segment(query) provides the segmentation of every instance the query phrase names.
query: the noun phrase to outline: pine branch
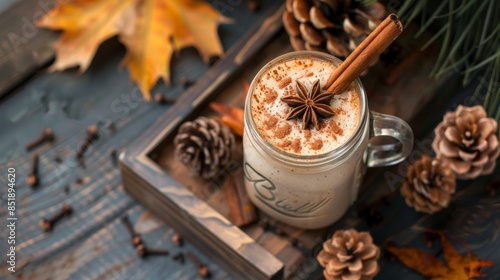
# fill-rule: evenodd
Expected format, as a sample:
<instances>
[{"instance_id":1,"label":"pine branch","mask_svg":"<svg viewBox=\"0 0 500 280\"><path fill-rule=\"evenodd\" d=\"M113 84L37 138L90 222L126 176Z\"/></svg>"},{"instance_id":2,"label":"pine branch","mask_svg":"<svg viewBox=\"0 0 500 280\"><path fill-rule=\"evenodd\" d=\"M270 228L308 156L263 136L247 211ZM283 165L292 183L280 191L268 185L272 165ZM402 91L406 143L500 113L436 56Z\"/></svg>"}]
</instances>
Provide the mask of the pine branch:
<instances>
[{"instance_id":1,"label":"pine branch","mask_svg":"<svg viewBox=\"0 0 500 280\"><path fill-rule=\"evenodd\" d=\"M482 83L476 90L476 92L486 91L483 105L490 116L496 118L500 123L500 52L497 48L500 44L500 25L496 22L498 17L496 13L500 8L500 1L494 0L443 0L438 5L426 0L405 0L397 12L405 23L420 21L420 28L415 37L419 36L434 26L440 26L439 30L434 30L434 36L422 46L423 50L436 41L440 40L440 51L430 76L437 78L449 71L454 70L463 74L463 82L464 86L476 79L480 78Z\"/></svg>"}]
</instances>

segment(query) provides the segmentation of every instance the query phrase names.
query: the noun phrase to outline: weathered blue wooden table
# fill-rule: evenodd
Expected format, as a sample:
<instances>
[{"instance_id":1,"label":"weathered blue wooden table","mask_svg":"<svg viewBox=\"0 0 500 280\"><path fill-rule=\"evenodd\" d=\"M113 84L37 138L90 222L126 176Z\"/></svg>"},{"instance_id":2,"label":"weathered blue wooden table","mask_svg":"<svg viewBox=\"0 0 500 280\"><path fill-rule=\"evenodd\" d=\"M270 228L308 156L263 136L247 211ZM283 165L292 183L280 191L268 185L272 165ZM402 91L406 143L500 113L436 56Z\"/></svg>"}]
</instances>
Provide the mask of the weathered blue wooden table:
<instances>
[{"instance_id":1,"label":"weathered blue wooden table","mask_svg":"<svg viewBox=\"0 0 500 280\"><path fill-rule=\"evenodd\" d=\"M109 153L109 149L123 150L170 107L144 101L136 87L130 83L127 71L116 69L126 50L114 39L105 43L100 49L89 70L80 76L73 71L50 73L38 71L54 57L50 47L57 34L43 30L37 30L35 36L15 47L9 39L9 33L22 35L23 16L30 20L38 11L45 12L42 0L36 4L10 0L0 3L0 96L4 94L0 104L0 193L2 198L0 212L0 249L1 255L0 278L33 279L197 279L197 268L188 261L183 265L171 258L176 252L190 250L207 264L214 279L232 278L188 242L180 249L171 241L174 231L124 192L119 171ZM372 170L366 176L365 187L358 201L344 218L331 228L331 232L337 229L351 227L371 231L377 244L387 241L393 241L400 245L425 247L421 228L442 229L467 242L471 250L483 258L500 263L500 194L488 192L485 186L499 177L499 168L491 175L474 181L460 182L458 191L449 209L434 215L418 214L406 206L395 185L391 187L386 178L387 171L397 174L402 167L396 167ZM427 103L425 112L416 112L414 108L403 108L411 99L385 99L379 96L371 96L371 109L399 115L410 121L417 137L416 150L430 151L429 140L432 136L432 129L441 119L444 112L469 101L475 85L461 90L458 78L452 76L435 88L440 94L415 107L421 108ZM193 49L186 49L173 62L172 88L159 85L153 90L175 98L182 92L179 82L181 77L195 79L201 76L207 69ZM7 235L6 176L8 168L16 169L16 275L7 271ZM47 127L52 128L57 136L55 143L40 147L40 187L34 190L24 182L30 170L30 154L24 150L24 145ZM259 20L262 14L252 14L242 4L225 11L225 16L234 17L237 23L219 28L225 50L234 43L252 21ZM170 256L159 256L142 259L138 258L121 218L127 214L148 246L170 250ZM86 127L97 124L105 136L90 150L85 168L69 160L84 137ZM419 275L409 270L398 262L381 260L381 272L376 279L423 279ZM71 216L57 224L53 232L45 233L37 226L41 218L51 216L60 209L63 203L70 203L75 211ZM303 265L292 275L291 279L304 279L317 278L321 271L313 256L306 256ZM286 35L280 34L270 45L267 55L289 51ZM500 279L500 268L494 266L482 270L492 279ZM374 215L366 217L359 215L359 209L369 207ZM440 246L436 245L430 250L441 255ZM263 10L276 4L263 3ZM110 121L116 129L108 129Z\"/></svg>"}]
</instances>

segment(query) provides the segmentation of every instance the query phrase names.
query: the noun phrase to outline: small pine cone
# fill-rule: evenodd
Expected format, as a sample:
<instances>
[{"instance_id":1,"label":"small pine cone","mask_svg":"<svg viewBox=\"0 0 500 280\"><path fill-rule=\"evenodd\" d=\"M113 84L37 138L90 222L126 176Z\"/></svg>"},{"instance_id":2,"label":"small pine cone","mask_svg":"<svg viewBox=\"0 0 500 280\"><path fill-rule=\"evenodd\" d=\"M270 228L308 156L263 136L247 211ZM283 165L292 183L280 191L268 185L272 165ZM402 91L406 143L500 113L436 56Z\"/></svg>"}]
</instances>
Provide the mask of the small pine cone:
<instances>
[{"instance_id":1,"label":"small pine cone","mask_svg":"<svg viewBox=\"0 0 500 280\"><path fill-rule=\"evenodd\" d=\"M500 153L498 137L497 135L498 123L493 119L488 117L483 107L479 105L472 107L466 107L459 105L456 111L447 113L444 117L444 120L435 128L435 138L432 145L435 152L438 158L448 163L450 167L460 179L472 179L482 175L492 174L498 157Z\"/></svg>"},{"instance_id":2,"label":"small pine cone","mask_svg":"<svg viewBox=\"0 0 500 280\"><path fill-rule=\"evenodd\" d=\"M375 2L365 7L360 1L348 0L286 0L286 10L281 17L285 28L290 38L290 42L294 50L310 50L327 52L340 58L345 58L375 29L386 14L386 9L384 5L379 2Z\"/></svg>"},{"instance_id":3,"label":"small pine cone","mask_svg":"<svg viewBox=\"0 0 500 280\"><path fill-rule=\"evenodd\" d=\"M187 122L181 125L174 140L175 150L175 157L186 166L191 175L196 176L201 176L208 179L215 177L226 167L230 161L231 155L231 150L234 145L234 136L228 127L212 119L204 117L200 117L191 122Z\"/></svg>"},{"instance_id":4,"label":"small pine cone","mask_svg":"<svg viewBox=\"0 0 500 280\"><path fill-rule=\"evenodd\" d=\"M441 210L447 207L450 201L452 195L456 189L456 176L444 161L437 159L433 159L424 154L421 159L417 161L408 169L406 179L401 189L401 192L409 206L414 208L418 211L431 214Z\"/></svg>"},{"instance_id":5,"label":"small pine cone","mask_svg":"<svg viewBox=\"0 0 500 280\"><path fill-rule=\"evenodd\" d=\"M378 273L379 267L377 260L380 254L379 248L375 245L369 232L359 232L354 229L336 231L332 237L323 243L323 248L318 255L317 259L320 265L325 268L323 274L327 280L355 280L360 279L367 280L371 279Z\"/></svg>"}]
</instances>

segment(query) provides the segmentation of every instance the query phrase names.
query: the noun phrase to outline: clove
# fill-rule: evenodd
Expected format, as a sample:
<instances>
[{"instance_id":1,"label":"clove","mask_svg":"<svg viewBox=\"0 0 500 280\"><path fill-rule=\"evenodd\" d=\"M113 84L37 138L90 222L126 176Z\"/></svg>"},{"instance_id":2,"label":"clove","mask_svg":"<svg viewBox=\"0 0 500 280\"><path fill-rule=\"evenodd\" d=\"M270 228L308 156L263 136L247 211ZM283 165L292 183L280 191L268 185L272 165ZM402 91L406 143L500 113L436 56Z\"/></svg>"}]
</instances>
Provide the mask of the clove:
<instances>
[{"instance_id":1,"label":"clove","mask_svg":"<svg viewBox=\"0 0 500 280\"><path fill-rule=\"evenodd\" d=\"M155 96L155 101L160 104L173 104L177 101L174 99L163 96L161 93L157 93Z\"/></svg>"},{"instance_id":2,"label":"clove","mask_svg":"<svg viewBox=\"0 0 500 280\"><path fill-rule=\"evenodd\" d=\"M210 277L210 272L207 266L200 261L192 252L188 251L185 254L188 258L198 269L198 274L203 277L206 278Z\"/></svg>"},{"instance_id":3,"label":"clove","mask_svg":"<svg viewBox=\"0 0 500 280\"><path fill-rule=\"evenodd\" d=\"M169 252L166 250L150 249L144 246L144 244L140 244L136 246L138 256L142 258L147 257L145 256L160 255L165 255L165 256L169 255Z\"/></svg>"},{"instance_id":4,"label":"clove","mask_svg":"<svg viewBox=\"0 0 500 280\"><path fill-rule=\"evenodd\" d=\"M126 216L122 218L122 222L123 222L127 230L130 234L131 236L132 244L136 247L143 244L142 240L140 236L135 230L132 224L128 218L127 216Z\"/></svg>"},{"instance_id":5,"label":"clove","mask_svg":"<svg viewBox=\"0 0 500 280\"><path fill-rule=\"evenodd\" d=\"M118 157L117 152L115 148L110 148L109 151L109 155L110 153L111 160L114 166L117 166L118 164Z\"/></svg>"},{"instance_id":6,"label":"clove","mask_svg":"<svg viewBox=\"0 0 500 280\"><path fill-rule=\"evenodd\" d=\"M247 7L251 12L255 12L259 10L260 6L260 1L258 0L248 0L247 3Z\"/></svg>"},{"instance_id":7,"label":"clove","mask_svg":"<svg viewBox=\"0 0 500 280\"><path fill-rule=\"evenodd\" d=\"M132 224L128 218L128 216L126 216L122 218L122 222L123 222L128 232L130 233L132 241L133 246L136 248L137 255L142 258L147 257L145 256L162 255L169 255L169 252L167 250L151 249L146 247L143 242L139 233L136 232Z\"/></svg>"},{"instance_id":8,"label":"clove","mask_svg":"<svg viewBox=\"0 0 500 280\"><path fill-rule=\"evenodd\" d=\"M59 164L63 162L62 158L59 156L55 156L53 160L55 161L53 162L59 163Z\"/></svg>"},{"instance_id":9,"label":"clove","mask_svg":"<svg viewBox=\"0 0 500 280\"><path fill-rule=\"evenodd\" d=\"M186 89L193 85L196 82L192 80L191 80L186 77L181 77L179 80L179 82L183 88L184 89Z\"/></svg>"},{"instance_id":10,"label":"clove","mask_svg":"<svg viewBox=\"0 0 500 280\"><path fill-rule=\"evenodd\" d=\"M48 128L45 128L42 132L42 134L32 141L25 146L25 148L27 151L31 150L40 145L46 142L50 142L54 141L55 137L52 129Z\"/></svg>"},{"instance_id":11,"label":"clove","mask_svg":"<svg viewBox=\"0 0 500 280\"><path fill-rule=\"evenodd\" d=\"M69 204L64 204L61 210L52 217L47 219L43 217L39 223L40 228L45 232L50 231L52 230L56 222L57 222L63 218L72 214L73 210Z\"/></svg>"},{"instance_id":12,"label":"clove","mask_svg":"<svg viewBox=\"0 0 500 280\"><path fill-rule=\"evenodd\" d=\"M172 241L176 246L181 247L183 246L183 240L182 236L181 236L178 234L174 234L172 237Z\"/></svg>"},{"instance_id":13,"label":"clove","mask_svg":"<svg viewBox=\"0 0 500 280\"><path fill-rule=\"evenodd\" d=\"M39 184L38 171L38 167L39 157L38 153L34 153L32 156L32 162L31 169L30 173L27 178L27 184L31 186L33 188L37 187Z\"/></svg>"},{"instance_id":14,"label":"clove","mask_svg":"<svg viewBox=\"0 0 500 280\"><path fill-rule=\"evenodd\" d=\"M76 152L76 157L81 160L82 159L85 152L87 151L91 144L99 138L98 129L96 125L92 125L87 128L86 138L85 136L85 138L82 144L81 144Z\"/></svg>"},{"instance_id":15,"label":"clove","mask_svg":"<svg viewBox=\"0 0 500 280\"><path fill-rule=\"evenodd\" d=\"M182 252L180 252L178 253L174 255L173 254L173 258L172 256L173 260L179 261L182 264L184 264L185 260L184 255Z\"/></svg>"}]
</instances>

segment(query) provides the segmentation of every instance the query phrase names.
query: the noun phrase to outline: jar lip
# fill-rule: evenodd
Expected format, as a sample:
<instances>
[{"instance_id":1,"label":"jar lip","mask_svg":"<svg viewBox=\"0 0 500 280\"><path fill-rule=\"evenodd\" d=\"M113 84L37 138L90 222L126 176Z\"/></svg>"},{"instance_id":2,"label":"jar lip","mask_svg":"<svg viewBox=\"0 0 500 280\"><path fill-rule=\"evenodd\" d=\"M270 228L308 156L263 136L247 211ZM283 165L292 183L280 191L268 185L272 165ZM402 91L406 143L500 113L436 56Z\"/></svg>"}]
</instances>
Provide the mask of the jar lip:
<instances>
[{"instance_id":1,"label":"jar lip","mask_svg":"<svg viewBox=\"0 0 500 280\"><path fill-rule=\"evenodd\" d=\"M356 129L349 139L343 144L328 152L317 155L299 155L287 152L279 149L270 143L264 140L257 130L251 113L251 100L255 83L270 67L281 61L287 60L292 58L308 56L309 57L314 57L330 61L339 66L343 61L334 56L325 53L314 51L294 51L279 56L273 59L264 65L255 76L250 86L245 102L245 111L244 115L245 129L245 133L251 134L253 139L256 139L257 144L263 149L270 151L279 159L291 159L295 161L311 163L322 162L335 157L339 157L343 155L358 143L363 133L367 110L366 93L358 77L355 81L360 97L360 105L361 109L360 116ZM253 129L250 131L250 125Z\"/></svg>"}]
</instances>

